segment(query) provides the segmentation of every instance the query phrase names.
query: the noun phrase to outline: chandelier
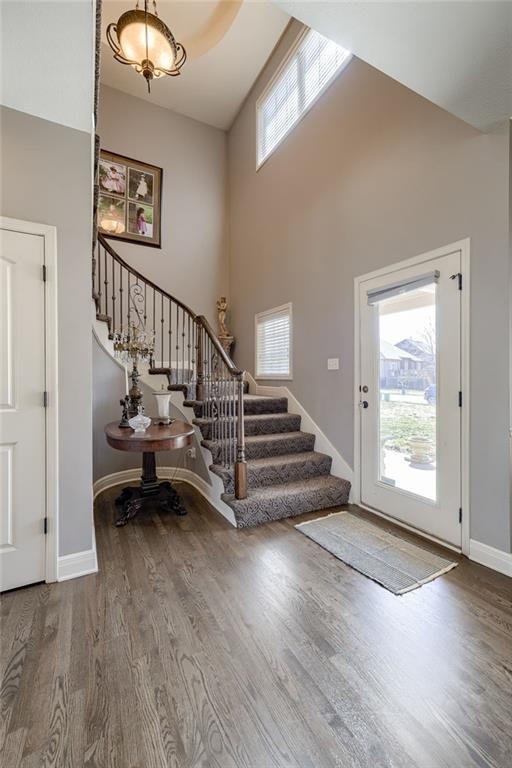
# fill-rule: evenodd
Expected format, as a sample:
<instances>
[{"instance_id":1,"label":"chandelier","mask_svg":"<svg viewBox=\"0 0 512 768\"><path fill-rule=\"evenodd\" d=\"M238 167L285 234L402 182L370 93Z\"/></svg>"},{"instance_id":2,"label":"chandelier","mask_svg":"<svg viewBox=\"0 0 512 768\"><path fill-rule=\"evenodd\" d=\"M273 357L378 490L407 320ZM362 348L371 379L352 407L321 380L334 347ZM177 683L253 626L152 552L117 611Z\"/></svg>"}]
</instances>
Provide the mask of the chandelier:
<instances>
[{"instance_id":1,"label":"chandelier","mask_svg":"<svg viewBox=\"0 0 512 768\"><path fill-rule=\"evenodd\" d=\"M107 40L114 53L114 58L122 64L130 65L145 78L150 92L150 84L152 79L161 77L162 75L177 76L186 60L186 52L183 46L175 41L173 34L163 21L159 18L156 6L156 0L152 0L154 13L148 11L148 0L144 0L144 9L139 9L139 0L137 1L135 8L122 14L116 24L109 24L106 32Z\"/></svg>"},{"instance_id":2,"label":"chandelier","mask_svg":"<svg viewBox=\"0 0 512 768\"><path fill-rule=\"evenodd\" d=\"M148 332L143 328L138 328L133 322L127 328L123 328L113 334L113 344L115 357L126 363L132 361L135 367L139 359L144 360L151 360L154 350L155 337L154 333Z\"/></svg>"}]
</instances>

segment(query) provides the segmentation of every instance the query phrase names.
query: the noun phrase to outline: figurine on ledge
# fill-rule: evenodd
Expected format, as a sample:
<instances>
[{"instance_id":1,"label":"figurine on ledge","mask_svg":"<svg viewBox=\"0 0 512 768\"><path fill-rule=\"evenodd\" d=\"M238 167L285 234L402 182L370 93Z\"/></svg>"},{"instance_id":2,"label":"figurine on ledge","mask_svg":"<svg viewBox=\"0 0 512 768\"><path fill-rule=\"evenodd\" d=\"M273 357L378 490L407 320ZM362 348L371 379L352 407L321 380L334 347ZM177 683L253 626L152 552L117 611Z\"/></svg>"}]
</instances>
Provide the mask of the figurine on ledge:
<instances>
[{"instance_id":1,"label":"figurine on ledge","mask_svg":"<svg viewBox=\"0 0 512 768\"><path fill-rule=\"evenodd\" d=\"M231 356L231 349L234 343L235 339L230 333L226 325L227 302L225 297L221 297L217 302L218 317L219 333L218 338L224 350L228 356Z\"/></svg>"}]
</instances>

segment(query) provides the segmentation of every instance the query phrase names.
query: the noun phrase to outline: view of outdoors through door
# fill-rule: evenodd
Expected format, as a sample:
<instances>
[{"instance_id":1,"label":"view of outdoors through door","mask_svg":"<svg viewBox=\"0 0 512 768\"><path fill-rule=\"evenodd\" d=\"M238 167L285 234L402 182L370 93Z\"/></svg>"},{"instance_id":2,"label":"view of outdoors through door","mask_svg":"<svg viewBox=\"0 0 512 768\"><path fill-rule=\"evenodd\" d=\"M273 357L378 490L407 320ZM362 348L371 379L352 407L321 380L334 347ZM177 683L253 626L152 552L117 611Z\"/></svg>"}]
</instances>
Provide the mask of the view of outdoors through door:
<instances>
[{"instance_id":1,"label":"view of outdoors through door","mask_svg":"<svg viewBox=\"0 0 512 768\"><path fill-rule=\"evenodd\" d=\"M379 379L379 480L384 484L413 493L436 502L437 397L436 314L436 283L406 292L378 303L378 324L380 352Z\"/></svg>"}]
</instances>

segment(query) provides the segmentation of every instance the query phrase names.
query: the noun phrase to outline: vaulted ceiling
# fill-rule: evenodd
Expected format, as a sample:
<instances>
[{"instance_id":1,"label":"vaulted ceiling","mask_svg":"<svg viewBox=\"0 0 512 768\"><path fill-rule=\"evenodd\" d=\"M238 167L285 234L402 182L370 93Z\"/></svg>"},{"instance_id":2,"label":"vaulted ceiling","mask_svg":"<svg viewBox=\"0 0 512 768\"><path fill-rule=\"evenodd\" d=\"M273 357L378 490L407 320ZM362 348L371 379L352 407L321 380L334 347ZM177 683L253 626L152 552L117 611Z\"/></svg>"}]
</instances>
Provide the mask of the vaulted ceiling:
<instances>
[{"instance_id":1,"label":"vaulted ceiling","mask_svg":"<svg viewBox=\"0 0 512 768\"><path fill-rule=\"evenodd\" d=\"M101 81L105 84L222 129L229 128L242 103L289 21L289 15L271 2L251 2L240 0L224 0L176 2L172 0L158 0L157 5L159 16L169 26L176 38L187 49L187 61L179 77L166 77L154 82L149 95L144 79L136 74L131 67L121 65L113 59L112 52L106 41L105 32L107 24L117 21L122 12L134 6L135 0L107 0L103 3L102 20Z\"/></svg>"},{"instance_id":2,"label":"vaulted ceiling","mask_svg":"<svg viewBox=\"0 0 512 768\"><path fill-rule=\"evenodd\" d=\"M488 130L494 123L512 116L512 1L419 0L415 2L295 0L190 0L158 0L159 14L187 49L188 59L179 78L163 78L154 84L151 95L147 94L145 81L130 68L115 62L105 40L105 26L134 4L136 0L104 0L103 12L102 82L126 92L220 128L228 128L290 19L294 17L344 46L357 56L436 104L481 130Z\"/></svg>"}]
</instances>

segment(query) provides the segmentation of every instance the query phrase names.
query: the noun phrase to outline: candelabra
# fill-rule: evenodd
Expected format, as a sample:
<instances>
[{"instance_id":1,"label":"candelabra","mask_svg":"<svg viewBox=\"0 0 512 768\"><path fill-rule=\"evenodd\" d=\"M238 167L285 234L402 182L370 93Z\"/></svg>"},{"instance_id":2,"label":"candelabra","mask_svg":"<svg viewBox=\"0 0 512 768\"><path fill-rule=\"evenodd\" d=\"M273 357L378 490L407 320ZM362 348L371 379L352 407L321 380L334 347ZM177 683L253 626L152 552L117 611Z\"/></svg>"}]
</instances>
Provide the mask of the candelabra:
<instances>
[{"instance_id":1,"label":"candelabra","mask_svg":"<svg viewBox=\"0 0 512 768\"><path fill-rule=\"evenodd\" d=\"M128 416L134 416L139 412L139 408L142 404L142 392L139 386L140 375L138 369L139 360L152 360L154 351L154 333L147 332L144 327L130 323L128 327L114 333L113 342L115 356L125 364L126 382L126 394L129 399L128 404ZM128 389L128 376L127 367L131 362L132 368L130 376L132 386Z\"/></svg>"}]
</instances>

